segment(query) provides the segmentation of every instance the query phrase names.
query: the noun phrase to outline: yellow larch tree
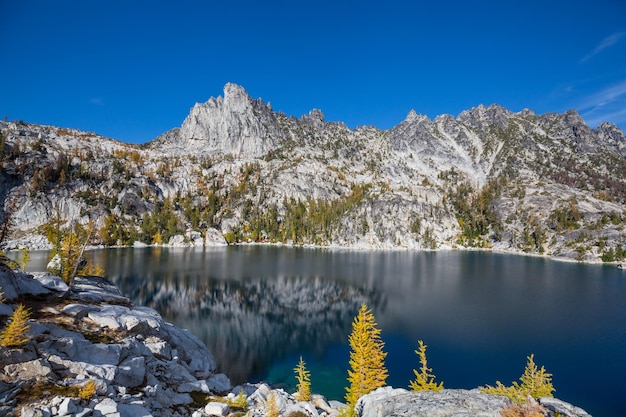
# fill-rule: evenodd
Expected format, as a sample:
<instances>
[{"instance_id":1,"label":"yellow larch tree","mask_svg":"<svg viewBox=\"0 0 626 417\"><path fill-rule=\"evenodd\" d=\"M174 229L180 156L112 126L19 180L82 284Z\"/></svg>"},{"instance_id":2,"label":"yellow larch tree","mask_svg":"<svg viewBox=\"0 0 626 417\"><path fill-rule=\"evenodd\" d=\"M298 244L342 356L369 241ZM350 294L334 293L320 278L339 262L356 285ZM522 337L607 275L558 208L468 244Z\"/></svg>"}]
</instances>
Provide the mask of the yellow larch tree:
<instances>
[{"instance_id":1,"label":"yellow larch tree","mask_svg":"<svg viewBox=\"0 0 626 417\"><path fill-rule=\"evenodd\" d=\"M27 324L30 316L29 310L20 303L13 313L9 321L0 333L0 346L8 348L19 347L29 340L26 334L31 327Z\"/></svg>"},{"instance_id":2,"label":"yellow larch tree","mask_svg":"<svg viewBox=\"0 0 626 417\"><path fill-rule=\"evenodd\" d=\"M414 368L415 380L409 382L409 388L413 391L421 391L428 390L437 392L443 389L443 382L437 383L435 381L435 375L432 374L432 368L427 367L426 351L427 345L424 344L422 340L418 340L418 350L415 351L419 358L420 366L419 372Z\"/></svg>"},{"instance_id":3,"label":"yellow larch tree","mask_svg":"<svg viewBox=\"0 0 626 417\"><path fill-rule=\"evenodd\" d=\"M553 392L555 389L552 383L552 374L546 372L545 367L538 368L534 361L534 354L527 357L527 363L524 372L520 378L520 383L514 381L511 386L505 386L500 381L496 381L496 386L486 386L480 388L481 392L489 394L500 395L506 396L516 403L521 404L525 404L528 400L529 396L536 399L543 397L553 397Z\"/></svg>"},{"instance_id":4,"label":"yellow larch tree","mask_svg":"<svg viewBox=\"0 0 626 417\"><path fill-rule=\"evenodd\" d=\"M298 382L297 389L296 398L300 401L308 401L311 399L310 376L310 372L306 368L306 364L303 360L302 356L301 356L298 364L294 370Z\"/></svg>"},{"instance_id":5,"label":"yellow larch tree","mask_svg":"<svg viewBox=\"0 0 626 417\"><path fill-rule=\"evenodd\" d=\"M345 397L348 415L352 416L354 412L354 407L360 397L376 389L385 385L388 374L384 361L387 354L383 351L384 343L380 336L381 330L377 326L373 312L363 303L358 314L354 319L352 325L352 332L348 339L351 350L349 363L351 368L348 372L349 387L347 387Z\"/></svg>"}]
</instances>

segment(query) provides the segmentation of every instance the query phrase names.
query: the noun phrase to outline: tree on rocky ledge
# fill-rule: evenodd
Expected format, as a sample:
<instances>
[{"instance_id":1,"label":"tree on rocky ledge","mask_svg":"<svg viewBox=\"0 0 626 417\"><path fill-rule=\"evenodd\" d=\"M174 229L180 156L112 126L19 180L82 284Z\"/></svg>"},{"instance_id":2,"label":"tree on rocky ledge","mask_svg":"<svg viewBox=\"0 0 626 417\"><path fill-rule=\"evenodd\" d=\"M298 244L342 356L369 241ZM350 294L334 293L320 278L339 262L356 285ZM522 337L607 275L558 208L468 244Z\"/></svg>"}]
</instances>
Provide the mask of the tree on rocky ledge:
<instances>
[{"instance_id":1,"label":"tree on rocky ledge","mask_svg":"<svg viewBox=\"0 0 626 417\"><path fill-rule=\"evenodd\" d=\"M301 355L299 362L297 366L294 370L298 382L297 387L297 392L296 394L299 401L310 401L311 397L310 378L310 371L306 370L306 365Z\"/></svg>"},{"instance_id":2,"label":"tree on rocky ledge","mask_svg":"<svg viewBox=\"0 0 626 417\"><path fill-rule=\"evenodd\" d=\"M426 346L421 339L418 342L419 348L415 352L419 357L420 367L419 373L417 370L413 370L416 378L409 383L409 388L413 391L419 391L428 390L437 392L443 389L443 382L437 383L435 381L435 375L431 374L433 368L428 368L427 364L426 353L427 344Z\"/></svg>"},{"instance_id":3,"label":"tree on rocky ledge","mask_svg":"<svg viewBox=\"0 0 626 417\"><path fill-rule=\"evenodd\" d=\"M553 397L553 393L555 389L552 383L552 374L548 373L543 366L539 369L534 361L534 354L530 354L527 358L527 363L524 372L520 378L520 383L514 381L511 386L504 386L500 381L496 381L496 387L488 385L480 388L481 392L489 394L501 395L506 396L516 403L523 404L527 402L529 396L535 399L543 397Z\"/></svg>"},{"instance_id":4,"label":"tree on rocky ledge","mask_svg":"<svg viewBox=\"0 0 626 417\"><path fill-rule=\"evenodd\" d=\"M356 403L360 397L376 389L384 386L389 372L385 367L384 361L387 354L383 351L384 343L380 337L381 330L377 326L374 315L363 303L352 324L352 334L348 337L351 350L349 363L351 368L348 372L348 381L350 385L346 389L345 397L348 415L353 417Z\"/></svg>"}]
</instances>

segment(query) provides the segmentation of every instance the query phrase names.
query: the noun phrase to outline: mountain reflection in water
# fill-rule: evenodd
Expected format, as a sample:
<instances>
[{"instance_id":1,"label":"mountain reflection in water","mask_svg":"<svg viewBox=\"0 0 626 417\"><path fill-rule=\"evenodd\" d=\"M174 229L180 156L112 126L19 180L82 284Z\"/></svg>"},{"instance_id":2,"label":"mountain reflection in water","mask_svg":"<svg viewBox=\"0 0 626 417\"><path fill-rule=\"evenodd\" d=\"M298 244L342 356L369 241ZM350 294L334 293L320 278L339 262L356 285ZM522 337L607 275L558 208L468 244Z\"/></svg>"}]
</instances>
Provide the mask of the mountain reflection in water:
<instances>
[{"instance_id":1,"label":"mountain reflection in water","mask_svg":"<svg viewBox=\"0 0 626 417\"><path fill-rule=\"evenodd\" d=\"M362 302L374 308L380 304L380 297L370 291L342 282L326 279L318 275L303 276L289 274L289 265L298 263L298 257L280 258L275 262L263 255L264 248L252 247L252 253L231 252L224 248L199 252L190 250L153 248L133 251L130 257L119 256L115 273L109 274L111 280L121 287L121 291L136 303L154 308L168 321L188 329L204 341L216 357L218 365L236 384L248 381L251 376L263 373L273 361L306 347L308 352L322 355L328 345L344 343L351 329L351 320ZM223 259L234 255L235 259Z\"/></svg>"}]
</instances>

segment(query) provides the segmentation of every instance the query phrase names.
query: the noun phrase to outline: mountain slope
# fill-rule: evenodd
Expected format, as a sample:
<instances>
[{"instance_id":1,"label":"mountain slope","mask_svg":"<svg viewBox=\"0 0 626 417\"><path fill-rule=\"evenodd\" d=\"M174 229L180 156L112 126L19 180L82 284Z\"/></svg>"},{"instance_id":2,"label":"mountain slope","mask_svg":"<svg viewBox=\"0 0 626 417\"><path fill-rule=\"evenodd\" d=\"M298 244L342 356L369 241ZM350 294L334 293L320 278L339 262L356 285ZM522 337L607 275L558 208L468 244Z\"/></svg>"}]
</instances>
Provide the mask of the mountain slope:
<instances>
[{"instance_id":1,"label":"mountain slope","mask_svg":"<svg viewBox=\"0 0 626 417\"><path fill-rule=\"evenodd\" d=\"M231 242L247 241L307 243L368 248L428 248L479 247L533 253L591 261L620 259L626 250L626 136L616 127L607 123L591 130L577 113L535 115L530 109L515 113L497 105L481 106L462 112L457 118L445 114L433 120L411 111L403 122L388 131L366 126L351 130L342 123L326 122L321 111L314 110L298 119L273 110L269 104L250 98L242 87L227 83L222 96L194 106L182 125L141 146L132 146L76 130L16 123L0 123L2 142L2 168L0 172L0 197L15 226L12 245L27 244L33 247L46 244L57 224L64 229L75 223L94 223L93 243L116 244L167 242L175 235L185 235L172 241L203 242L202 235L215 227Z\"/></svg>"}]
</instances>

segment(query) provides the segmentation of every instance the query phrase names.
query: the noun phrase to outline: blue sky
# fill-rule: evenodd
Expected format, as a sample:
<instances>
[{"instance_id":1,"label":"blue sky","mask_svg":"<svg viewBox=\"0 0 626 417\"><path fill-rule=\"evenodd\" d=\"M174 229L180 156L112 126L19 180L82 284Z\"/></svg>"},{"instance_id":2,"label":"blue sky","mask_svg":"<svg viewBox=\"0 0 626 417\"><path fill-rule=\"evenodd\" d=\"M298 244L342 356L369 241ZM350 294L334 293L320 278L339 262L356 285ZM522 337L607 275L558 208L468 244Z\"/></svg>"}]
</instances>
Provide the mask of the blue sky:
<instances>
[{"instance_id":1,"label":"blue sky","mask_svg":"<svg viewBox=\"0 0 626 417\"><path fill-rule=\"evenodd\" d=\"M0 117L87 130L127 142L143 143L180 124L194 104L222 94L225 82L241 84L253 97L271 101L273 108L298 117L314 108L322 109L328 121L343 121L349 126L372 125L385 129L400 123L411 109L433 118L441 114L454 114L478 105L497 103L517 112L527 107L539 114L577 109L592 127L605 120L626 129L626 4L623 0L567 1L373 1L192 1L0 0Z\"/></svg>"}]
</instances>

